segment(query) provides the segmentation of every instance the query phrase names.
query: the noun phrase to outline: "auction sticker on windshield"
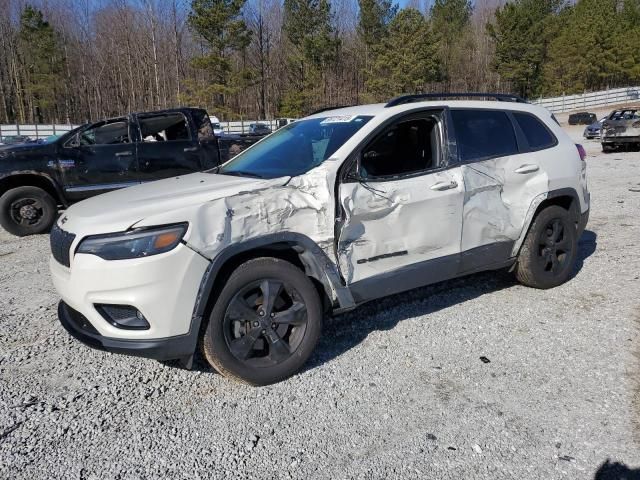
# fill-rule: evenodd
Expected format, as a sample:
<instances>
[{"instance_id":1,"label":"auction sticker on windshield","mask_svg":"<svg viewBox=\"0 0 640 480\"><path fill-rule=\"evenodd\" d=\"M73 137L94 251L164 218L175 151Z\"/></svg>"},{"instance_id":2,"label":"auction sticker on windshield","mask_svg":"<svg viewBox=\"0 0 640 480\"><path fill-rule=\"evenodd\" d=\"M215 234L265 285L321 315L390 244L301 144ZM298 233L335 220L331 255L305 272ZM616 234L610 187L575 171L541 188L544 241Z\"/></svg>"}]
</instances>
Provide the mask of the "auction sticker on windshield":
<instances>
[{"instance_id":1,"label":"auction sticker on windshield","mask_svg":"<svg viewBox=\"0 0 640 480\"><path fill-rule=\"evenodd\" d=\"M352 115L350 116L338 116L328 117L320 122L321 125L335 123L347 123L352 121L357 118L358 118L358 115Z\"/></svg>"}]
</instances>

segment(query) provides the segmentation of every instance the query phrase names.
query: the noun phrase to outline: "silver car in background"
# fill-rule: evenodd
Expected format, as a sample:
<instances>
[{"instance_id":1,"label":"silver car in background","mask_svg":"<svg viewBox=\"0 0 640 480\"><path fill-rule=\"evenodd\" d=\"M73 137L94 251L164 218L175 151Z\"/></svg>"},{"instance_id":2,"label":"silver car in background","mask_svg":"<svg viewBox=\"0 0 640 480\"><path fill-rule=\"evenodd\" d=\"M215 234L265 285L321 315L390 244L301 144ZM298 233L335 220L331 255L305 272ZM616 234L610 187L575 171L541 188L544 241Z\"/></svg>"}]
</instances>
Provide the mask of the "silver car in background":
<instances>
[{"instance_id":1,"label":"silver car in background","mask_svg":"<svg viewBox=\"0 0 640 480\"><path fill-rule=\"evenodd\" d=\"M640 106L633 106L613 111L605 120L602 125L601 139L603 152L607 153L622 147L623 148L640 149Z\"/></svg>"}]
</instances>

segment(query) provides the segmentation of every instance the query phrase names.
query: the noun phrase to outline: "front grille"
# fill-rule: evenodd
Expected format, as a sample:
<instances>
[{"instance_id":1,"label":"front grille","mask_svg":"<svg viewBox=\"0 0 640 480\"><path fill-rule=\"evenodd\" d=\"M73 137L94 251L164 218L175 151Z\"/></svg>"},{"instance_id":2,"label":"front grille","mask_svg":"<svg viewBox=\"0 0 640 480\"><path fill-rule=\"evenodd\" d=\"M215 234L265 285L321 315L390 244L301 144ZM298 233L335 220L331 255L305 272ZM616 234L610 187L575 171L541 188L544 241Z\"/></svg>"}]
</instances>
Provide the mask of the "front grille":
<instances>
[{"instance_id":1,"label":"front grille","mask_svg":"<svg viewBox=\"0 0 640 480\"><path fill-rule=\"evenodd\" d=\"M76 235L62 230L56 223L53 227L50 233L50 245L53 257L58 262L67 267L70 267L70 249Z\"/></svg>"}]
</instances>

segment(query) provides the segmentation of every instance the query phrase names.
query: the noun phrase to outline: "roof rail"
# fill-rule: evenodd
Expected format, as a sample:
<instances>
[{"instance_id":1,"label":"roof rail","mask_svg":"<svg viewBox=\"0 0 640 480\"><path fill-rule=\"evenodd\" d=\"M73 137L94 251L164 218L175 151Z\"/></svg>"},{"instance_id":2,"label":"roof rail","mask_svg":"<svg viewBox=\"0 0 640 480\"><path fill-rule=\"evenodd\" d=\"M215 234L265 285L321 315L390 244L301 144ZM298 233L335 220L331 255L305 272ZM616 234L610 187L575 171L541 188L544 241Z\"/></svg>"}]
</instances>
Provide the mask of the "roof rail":
<instances>
[{"instance_id":1,"label":"roof rail","mask_svg":"<svg viewBox=\"0 0 640 480\"><path fill-rule=\"evenodd\" d=\"M522 103L528 103L525 99L517 95L512 94L490 93L468 92L466 93L438 93L416 94L403 95L392 99L384 106L387 108L399 105L420 101L432 99L459 98L479 98L490 99L498 101L502 101Z\"/></svg>"},{"instance_id":2,"label":"roof rail","mask_svg":"<svg viewBox=\"0 0 640 480\"><path fill-rule=\"evenodd\" d=\"M337 109L346 108L354 106L355 105L341 105L337 106L331 106L322 108L312 112L313 113L308 114L308 116L314 115L320 113L331 110Z\"/></svg>"}]
</instances>

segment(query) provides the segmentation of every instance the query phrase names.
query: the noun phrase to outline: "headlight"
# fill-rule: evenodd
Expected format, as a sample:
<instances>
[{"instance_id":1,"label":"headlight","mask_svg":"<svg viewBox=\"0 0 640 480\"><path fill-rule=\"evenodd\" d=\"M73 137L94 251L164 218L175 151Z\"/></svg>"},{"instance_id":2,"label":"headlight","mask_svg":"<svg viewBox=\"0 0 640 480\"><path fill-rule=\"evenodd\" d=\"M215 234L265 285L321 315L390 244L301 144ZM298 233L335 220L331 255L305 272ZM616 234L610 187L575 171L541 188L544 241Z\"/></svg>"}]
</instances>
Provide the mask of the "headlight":
<instances>
[{"instance_id":1,"label":"headlight","mask_svg":"<svg viewBox=\"0 0 640 480\"><path fill-rule=\"evenodd\" d=\"M112 234L89 236L82 240L75 253L83 253L96 255L106 260L114 260L138 258L154 255L170 251L178 245L189 227L187 223L172 225L147 229L141 229Z\"/></svg>"}]
</instances>

